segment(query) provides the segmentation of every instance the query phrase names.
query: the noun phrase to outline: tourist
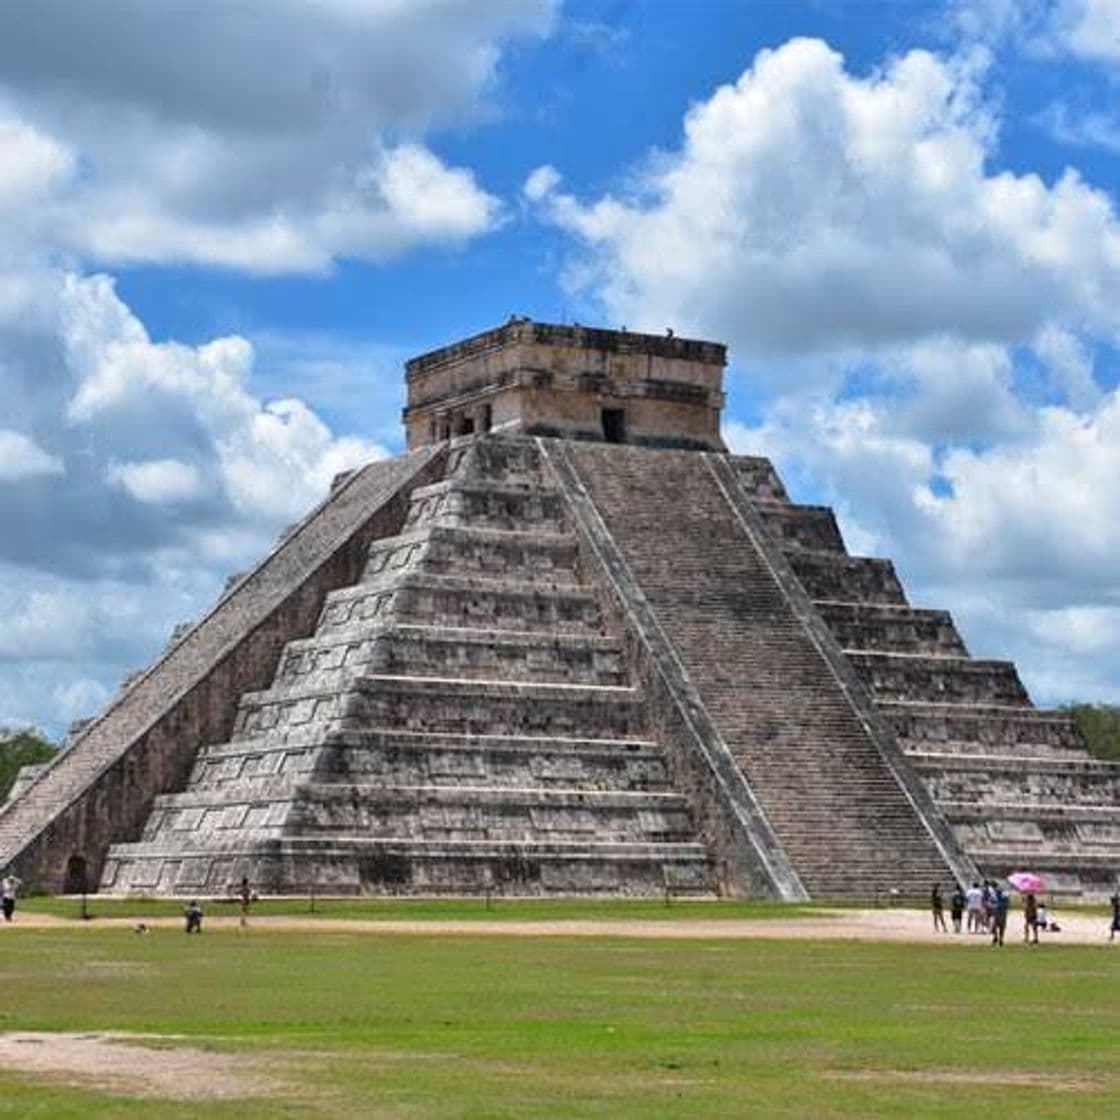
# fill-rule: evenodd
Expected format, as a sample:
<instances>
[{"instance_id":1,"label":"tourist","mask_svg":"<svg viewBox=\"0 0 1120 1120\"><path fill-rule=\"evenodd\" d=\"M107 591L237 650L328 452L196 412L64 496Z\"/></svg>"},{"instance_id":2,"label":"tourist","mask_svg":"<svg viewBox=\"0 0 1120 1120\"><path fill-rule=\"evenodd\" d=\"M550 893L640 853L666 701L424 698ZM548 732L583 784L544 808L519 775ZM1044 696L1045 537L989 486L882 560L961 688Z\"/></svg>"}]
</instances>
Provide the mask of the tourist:
<instances>
[{"instance_id":1,"label":"tourist","mask_svg":"<svg viewBox=\"0 0 1120 1120\"><path fill-rule=\"evenodd\" d=\"M933 921L933 926L935 931L948 932L947 927L944 919L942 897L939 883L935 883L932 888L931 895L931 905Z\"/></svg>"},{"instance_id":2,"label":"tourist","mask_svg":"<svg viewBox=\"0 0 1120 1120\"><path fill-rule=\"evenodd\" d=\"M950 900L950 908L953 931L958 934L962 932L962 919L966 903L966 896L958 883Z\"/></svg>"},{"instance_id":3,"label":"tourist","mask_svg":"<svg viewBox=\"0 0 1120 1120\"><path fill-rule=\"evenodd\" d=\"M991 898L991 914L990 923L992 935L992 944L1003 946L1006 928L1009 900L1002 888L997 885L993 884Z\"/></svg>"},{"instance_id":4,"label":"tourist","mask_svg":"<svg viewBox=\"0 0 1120 1120\"><path fill-rule=\"evenodd\" d=\"M982 893L982 917L985 930L990 932L995 910L996 885L991 881L986 879L983 884Z\"/></svg>"},{"instance_id":5,"label":"tourist","mask_svg":"<svg viewBox=\"0 0 1120 1120\"><path fill-rule=\"evenodd\" d=\"M11 922L16 906L17 893L22 886L22 880L9 871L0 882L0 908L5 922Z\"/></svg>"},{"instance_id":6,"label":"tourist","mask_svg":"<svg viewBox=\"0 0 1120 1120\"><path fill-rule=\"evenodd\" d=\"M1112 915L1110 927L1110 941L1114 940L1117 932L1120 932L1120 884L1110 899L1112 910Z\"/></svg>"},{"instance_id":7,"label":"tourist","mask_svg":"<svg viewBox=\"0 0 1120 1120\"><path fill-rule=\"evenodd\" d=\"M192 900L187 906L184 911L185 921L185 932L189 934L201 932L202 927L203 911L197 900Z\"/></svg>"},{"instance_id":8,"label":"tourist","mask_svg":"<svg viewBox=\"0 0 1120 1120\"><path fill-rule=\"evenodd\" d=\"M971 933L977 933L982 932L984 927L983 918L983 901L984 893L979 884L974 881L966 893L967 917L967 930Z\"/></svg>"},{"instance_id":9,"label":"tourist","mask_svg":"<svg viewBox=\"0 0 1120 1120\"><path fill-rule=\"evenodd\" d=\"M238 895L240 910L240 914L239 925L243 928L247 926L251 902L253 898L248 877L243 875Z\"/></svg>"},{"instance_id":10,"label":"tourist","mask_svg":"<svg viewBox=\"0 0 1120 1120\"><path fill-rule=\"evenodd\" d=\"M1041 932L1049 932L1056 933L1061 932L1061 927L1055 918L1053 910L1042 902L1040 902L1038 910L1038 927Z\"/></svg>"},{"instance_id":11,"label":"tourist","mask_svg":"<svg viewBox=\"0 0 1120 1120\"><path fill-rule=\"evenodd\" d=\"M1024 896L1024 942L1038 944L1039 910L1036 897L1033 892L1026 892Z\"/></svg>"}]
</instances>

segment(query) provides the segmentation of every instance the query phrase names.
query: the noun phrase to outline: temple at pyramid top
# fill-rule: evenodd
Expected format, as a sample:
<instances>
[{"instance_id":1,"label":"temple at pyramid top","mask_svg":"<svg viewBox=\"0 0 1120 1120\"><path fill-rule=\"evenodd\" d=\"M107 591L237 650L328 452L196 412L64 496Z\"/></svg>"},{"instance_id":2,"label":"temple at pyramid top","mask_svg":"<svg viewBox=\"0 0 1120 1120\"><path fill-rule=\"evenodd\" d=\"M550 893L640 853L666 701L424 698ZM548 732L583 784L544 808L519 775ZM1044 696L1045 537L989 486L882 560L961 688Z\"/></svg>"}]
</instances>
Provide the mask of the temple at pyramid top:
<instances>
[{"instance_id":1,"label":"temple at pyramid top","mask_svg":"<svg viewBox=\"0 0 1120 1120\"><path fill-rule=\"evenodd\" d=\"M409 450L456 436L495 431L688 449L725 450L719 431L726 346L713 342L632 332L543 323L515 316L502 326L417 357L406 363L407 401L404 416Z\"/></svg>"}]
</instances>

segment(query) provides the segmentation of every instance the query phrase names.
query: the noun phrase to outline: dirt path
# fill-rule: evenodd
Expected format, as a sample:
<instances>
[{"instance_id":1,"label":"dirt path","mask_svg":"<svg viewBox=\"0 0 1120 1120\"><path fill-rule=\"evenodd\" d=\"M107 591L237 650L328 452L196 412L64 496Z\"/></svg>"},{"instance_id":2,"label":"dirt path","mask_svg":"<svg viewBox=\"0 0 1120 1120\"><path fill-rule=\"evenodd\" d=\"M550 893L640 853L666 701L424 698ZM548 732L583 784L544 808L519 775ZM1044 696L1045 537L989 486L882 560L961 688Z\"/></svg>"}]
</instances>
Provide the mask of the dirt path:
<instances>
[{"instance_id":1,"label":"dirt path","mask_svg":"<svg viewBox=\"0 0 1120 1120\"><path fill-rule=\"evenodd\" d=\"M928 913L923 910L891 909L847 909L795 915L788 918L651 920L647 919L475 920L422 920L337 918L310 916L260 916L251 918L248 929L240 930L236 916L206 917L204 927L207 932L242 933L285 931L387 935L550 937L626 937L646 939L750 939L837 940L879 942L924 942L957 946L987 943L987 936L934 933ZM1106 945L1108 920L1101 916L1070 913L1059 915L1062 932L1042 935L1044 944ZM107 917L85 923L23 910L9 927L0 928L15 931L21 928L133 929L137 919ZM183 929L178 918L153 918L144 921L151 932ZM1014 913L1008 923L1007 946L1022 944L1022 916Z\"/></svg>"},{"instance_id":2,"label":"dirt path","mask_svg":"<svg viewBox=\"0 0 1120 1120\"><path fill-rule=\"evenodd\" d=\"M179 1040L166 1036L146 1036L115 1032L20 1032L0 1033L0 1066L36 1080L88 1087L117 1094L193 1100L252 1096L275 1093L281 1086L246 1058L178 1045Z\"/></svg>"}]
</instances>

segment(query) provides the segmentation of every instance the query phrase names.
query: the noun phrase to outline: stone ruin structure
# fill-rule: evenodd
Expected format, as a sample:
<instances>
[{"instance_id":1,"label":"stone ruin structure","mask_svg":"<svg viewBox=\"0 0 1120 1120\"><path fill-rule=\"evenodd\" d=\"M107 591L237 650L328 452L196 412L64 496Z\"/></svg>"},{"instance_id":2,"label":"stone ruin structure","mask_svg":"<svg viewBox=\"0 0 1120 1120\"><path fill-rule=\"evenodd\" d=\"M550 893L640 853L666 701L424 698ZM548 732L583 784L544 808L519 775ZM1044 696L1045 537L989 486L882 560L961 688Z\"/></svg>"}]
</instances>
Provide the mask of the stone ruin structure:
<instances>
[{"instance_id":1,"label":"stone ruin structure","mask_svg":"<svg viewBox=\"0 0 1120 1120\"><path fill-rule=\"evenodd\" d=\"M792 503L768 460L727 454L718 435L725 348L713 343L519 320L408 362L407 452L338 478L329 496L84 729L60 758L28 777L0 814L0 862L47 889L174 894L226 893L245 875L263 893L749 894L791 899L909 893L1026 867L1044 874L1055 891L1084 896L1110 891L1120 866L1120 767L1090 759L1066 713L1035 709L1009 662L971 659L947 612L910 607L890 561L849 555L829 509Z\"/></svg>"}]
</instances>

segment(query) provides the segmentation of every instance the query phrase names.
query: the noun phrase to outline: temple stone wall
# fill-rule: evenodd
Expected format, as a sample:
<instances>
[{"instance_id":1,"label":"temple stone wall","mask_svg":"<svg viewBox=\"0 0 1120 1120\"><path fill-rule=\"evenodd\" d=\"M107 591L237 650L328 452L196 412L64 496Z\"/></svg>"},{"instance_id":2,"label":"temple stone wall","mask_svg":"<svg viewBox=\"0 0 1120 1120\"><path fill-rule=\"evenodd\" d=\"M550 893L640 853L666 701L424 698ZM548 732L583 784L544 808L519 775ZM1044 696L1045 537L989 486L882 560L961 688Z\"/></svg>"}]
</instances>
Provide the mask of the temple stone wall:
<instances>
[{"instance_id":1,"label":"temple stone wall","mask_svg":"<svg viewBox=\"0 0 1120 1120\"><path fill-rule=\"evenodd\" d=\"M404 413L409 448L459 435L495 430L676 447L723 448L719 429L725 349L717 344L671 337L553 325L516 319L502 327L412 360L407 365L408 403ZM621 414L619 431L612 433L604 429L604 408Z\"/></svg>"}]
</instances>

